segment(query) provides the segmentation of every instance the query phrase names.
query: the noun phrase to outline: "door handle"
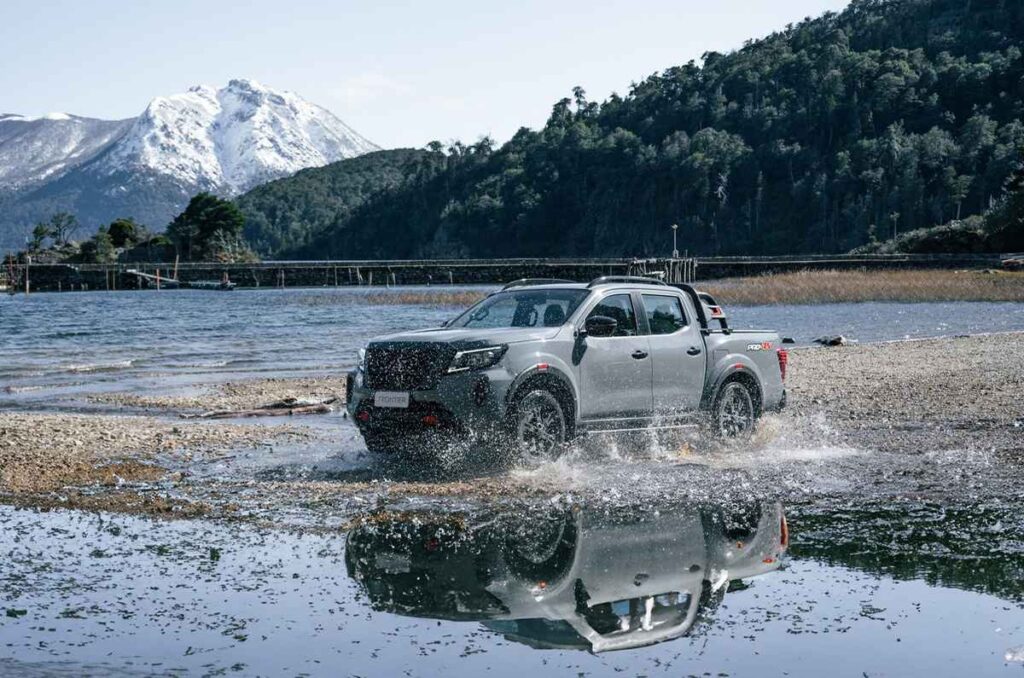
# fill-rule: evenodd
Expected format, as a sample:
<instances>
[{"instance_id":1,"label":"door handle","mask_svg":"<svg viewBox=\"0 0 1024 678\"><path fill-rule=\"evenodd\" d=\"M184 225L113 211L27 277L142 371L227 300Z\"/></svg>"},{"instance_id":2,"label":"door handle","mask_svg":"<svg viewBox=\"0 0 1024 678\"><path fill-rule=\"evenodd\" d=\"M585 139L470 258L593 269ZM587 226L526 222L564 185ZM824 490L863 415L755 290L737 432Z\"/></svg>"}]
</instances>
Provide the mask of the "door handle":
<instances>
[{"instance_id":1,"label":"door handle","mask_svg":"<svg viewBox=\"0 0 1024 678\"><path fill-rule=\"evenodd\" d=\"M631 354L633 358L638 360L646 358L649 354L645 351L637 349Z\"/></svg>"},{"instance_id":2,"label":"door handle","mask_svg":"<svg viewBox=\"0 0 1024 678\"><path fill-rule=\"evenodd\" d=\"M700 348L695 346L691 346L687 351L687 354L693 356L699 355L701 353L701 349Z\"/></svg>"}]
</instances>

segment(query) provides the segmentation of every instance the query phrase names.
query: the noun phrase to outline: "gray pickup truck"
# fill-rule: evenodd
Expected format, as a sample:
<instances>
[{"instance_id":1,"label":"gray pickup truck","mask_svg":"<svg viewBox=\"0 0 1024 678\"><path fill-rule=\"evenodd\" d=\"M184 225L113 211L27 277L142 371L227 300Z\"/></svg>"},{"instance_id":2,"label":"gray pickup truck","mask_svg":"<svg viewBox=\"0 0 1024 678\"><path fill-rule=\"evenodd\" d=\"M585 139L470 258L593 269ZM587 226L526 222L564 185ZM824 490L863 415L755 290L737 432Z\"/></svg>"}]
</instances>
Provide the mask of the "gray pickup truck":
<instances>
[{"instance_id":1,"label":"gray pickup truck","mask_svg":"<svg viewBox=\"0 0 1024 678\"><path fill-rule=\"evenodd\" d=\"M729 329L724 313L711 297L686 285L670 285L655 279L609 276L588 283L535 279L512 282L440 327L375 338L360 354L359 365L348 376L347 408L371 451L382 452L429 449L432 442L467 436L483 443L505 439L527 464L556 458L570 439L585 433L688 427L705 423L712 434L726 439L748 435L761 413L784 406L787 356L775 332Z\"/></svg>"}]
</instances>

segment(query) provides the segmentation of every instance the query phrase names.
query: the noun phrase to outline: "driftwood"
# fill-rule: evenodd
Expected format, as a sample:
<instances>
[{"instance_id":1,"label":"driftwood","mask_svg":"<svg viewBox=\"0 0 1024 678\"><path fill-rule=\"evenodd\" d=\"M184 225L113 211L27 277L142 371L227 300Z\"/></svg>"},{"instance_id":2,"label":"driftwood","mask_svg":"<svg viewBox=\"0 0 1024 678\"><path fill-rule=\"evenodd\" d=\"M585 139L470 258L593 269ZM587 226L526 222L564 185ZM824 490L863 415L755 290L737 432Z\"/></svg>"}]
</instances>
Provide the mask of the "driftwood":
<instances>
[{"instance_id":1,"label":"driftwood","mask_svg":"<svg viewBox=\"0 0 1024 678\"><path fill-rule=\"evenodd\" d=\"M255 409L237 410L216 410L204 412L197 414L181 414L180 417L186 419L208 419L271 416L289 416L294 415L331 413L334 409L333 404L339 400L336 396L327 399L317 401L293 398L287 398Z\"/></svg>"}]
</instances>

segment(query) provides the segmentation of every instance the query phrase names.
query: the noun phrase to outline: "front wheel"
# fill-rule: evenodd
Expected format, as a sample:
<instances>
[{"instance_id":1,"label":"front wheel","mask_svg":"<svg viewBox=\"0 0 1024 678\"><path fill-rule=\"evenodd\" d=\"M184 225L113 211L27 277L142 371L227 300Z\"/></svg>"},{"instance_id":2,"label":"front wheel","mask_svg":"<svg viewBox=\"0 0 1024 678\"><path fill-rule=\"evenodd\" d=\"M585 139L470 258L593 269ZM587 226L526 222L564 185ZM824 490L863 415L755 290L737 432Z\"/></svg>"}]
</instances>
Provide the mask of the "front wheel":
<instances>
[{"instance_id":1,"label":"front wheel","mask_svg":"<svg viewBox=\"0 0 1024 678\"><path fill-rule=\"evenodd\" d=\"M740 380L727 382L722 388L717 397L713 408L711 425L713 434L717 437L723 439L734 439L746 437L753 431L757 415L754 398L749 387Z\"/></svg>"},{"instance_id":2,"label":"front wheel","mask_svg":"<svg viewBox=\"0 0 1024 678\"><path fill-rule=\"evenodd\" d=\"M567 427L565 413L557 398L550 391L538 389L529 392L520 400L515 412L512 431L515 443L523 461L528 464L535 465L556 459L561 453L567 440Z\"/></svg>"}]
</instances>

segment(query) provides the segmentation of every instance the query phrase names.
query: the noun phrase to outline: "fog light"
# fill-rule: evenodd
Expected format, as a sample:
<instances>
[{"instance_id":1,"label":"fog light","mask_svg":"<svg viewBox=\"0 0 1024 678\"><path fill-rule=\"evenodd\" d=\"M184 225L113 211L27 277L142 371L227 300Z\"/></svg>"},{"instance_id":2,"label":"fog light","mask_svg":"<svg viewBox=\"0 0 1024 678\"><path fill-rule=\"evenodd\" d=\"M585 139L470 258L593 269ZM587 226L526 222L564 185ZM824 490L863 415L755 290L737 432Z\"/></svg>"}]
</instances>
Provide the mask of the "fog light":
<instances>
[{"instance_id":1,"label":"fog light","mask_svg":"<svg viewBox=\"0 0 1024 678\"><path fill-rule=\"evenodd\" d=\"M363 410L358 412L355 416L358 421L362 422L366 422L370 420L370 416L369 411Z\"/></svg>"}]
</instances>

